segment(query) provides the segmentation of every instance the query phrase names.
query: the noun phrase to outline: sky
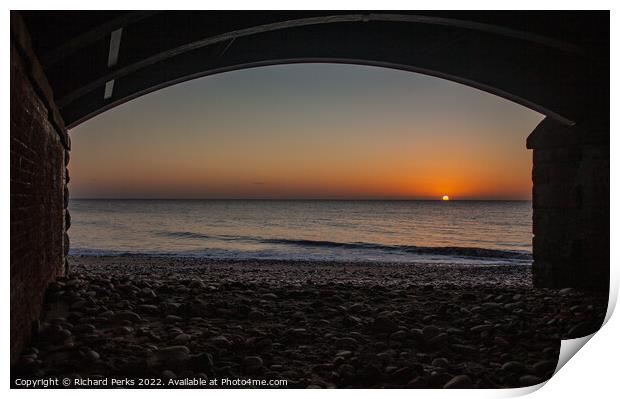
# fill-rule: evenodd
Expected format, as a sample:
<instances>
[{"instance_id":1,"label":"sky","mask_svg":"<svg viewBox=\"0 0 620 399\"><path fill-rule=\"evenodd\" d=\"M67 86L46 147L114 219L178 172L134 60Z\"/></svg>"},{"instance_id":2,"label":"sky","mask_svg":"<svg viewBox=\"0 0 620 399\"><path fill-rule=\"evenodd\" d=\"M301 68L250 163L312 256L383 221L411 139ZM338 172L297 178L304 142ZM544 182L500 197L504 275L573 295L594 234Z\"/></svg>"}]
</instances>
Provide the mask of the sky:
<instances>
[{"instance_id":1,"label":"sky","mask_svg":"<svg viewBox=\"0 0 620 399\"><path fill-rule=\"evenodd\" d=\"M406 71L366 66L334 64L295 64L271 66L228 72L181 83L138 98L104 113L71 130L70 192L73 198L264 198L353 199L438 199L446 194L452 199L530 199L532 155L525 147L525 139L544 116L505 99L450 81Z\"/></svg>"}]
</instances>

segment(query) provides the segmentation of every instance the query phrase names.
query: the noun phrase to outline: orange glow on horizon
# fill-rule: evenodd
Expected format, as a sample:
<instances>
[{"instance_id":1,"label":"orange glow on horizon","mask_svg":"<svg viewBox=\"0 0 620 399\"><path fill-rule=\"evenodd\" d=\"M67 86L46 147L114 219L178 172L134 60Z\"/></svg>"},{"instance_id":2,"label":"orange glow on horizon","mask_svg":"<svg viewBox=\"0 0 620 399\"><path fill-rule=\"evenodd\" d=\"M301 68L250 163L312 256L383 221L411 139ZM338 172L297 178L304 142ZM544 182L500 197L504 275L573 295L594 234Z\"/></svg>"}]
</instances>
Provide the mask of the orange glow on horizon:
<instances>
[{"instance_id":1,"label":"orange glow on horizon","mask_svg":"<svg viewBox=\"0 0 620 399\"><path fill-rule=\"evenodd\" d=\"M438 200L448 193L459 200L478 199L531 199L532 154L525 149L524 140L543 116L504 100L454 83L401 71L366 67L304 64L295 66L265 67L223 74L182 84L139 98L90 120L71 131L73 151L70 165L72 198L167 198L398 199Z\"/></svg>"}]
</instances>

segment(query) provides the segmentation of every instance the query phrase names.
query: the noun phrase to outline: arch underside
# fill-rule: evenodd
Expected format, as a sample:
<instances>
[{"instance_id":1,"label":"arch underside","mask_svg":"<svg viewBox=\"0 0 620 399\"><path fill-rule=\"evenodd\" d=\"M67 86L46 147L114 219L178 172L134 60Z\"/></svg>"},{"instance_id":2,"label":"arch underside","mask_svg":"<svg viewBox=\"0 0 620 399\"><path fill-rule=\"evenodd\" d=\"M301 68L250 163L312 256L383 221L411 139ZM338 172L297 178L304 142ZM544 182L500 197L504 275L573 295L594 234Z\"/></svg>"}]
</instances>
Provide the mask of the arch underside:
<instances>
[{"instance_id":1,"label":"arch underside","mask_svg":"<svg viewBox=\"0 0 620 399\"><path fill-rule=\"evenodd\" d=\"M590 84L600 80L599 62L576 46L541 36L491 25L443 18L431 19L414 15L374 14L380 17L346 16L342 15L310 19L310 23L295 19L254 26L252 18L236 23L231 19L204 27L201 12L193 19L185 15L183 20L187 26L183 28L174 20L165 24L153 17L123 27L118 54L118 63L109 67L110 34L59 59L47 57L46 74L54 90L54 99L68 127L73 127L98 114L134 98L170 85L207 75L239 69L276 64L311 62L347 63L378 66L417 72L462 83L514 101L569 125L577 121L584 112L584 99L599 96L601 89ZM242 29L230 30L230 26Z\"/></svg>"},{"instance_id":2,"label":"arch underside","mask_svg":"<svg viewBox=\"0 0 620 399\"><path fill-rule=\"evenodd\" d=\"M440 71L430 70L414 66L367 59L339 58L312 58L301 57L295 58L265 60L244 62L237 64L228 65L191 73L147 86L143 89L132 93L124 90L113 99L103 102L100 107L72 122L68 127L71 128L101 113L139 97L173 85L208 76L233 71L267 66L310 63L330 63L380 67L406 71L437 77L469 86L507 99L557 120L563 124L572 125L574 121L540 105L497 88L463 78L458 76L448 75ZM97 88L87 95L85 100L92 104L102 102L96 96L103 97L105 93L103 88ZM65 107L65 113L72 121L73 106ZM81 113L84 107L75 107L75 112ZM116 87L120 88L118 82Z\"/></svg>"}]
</instances>

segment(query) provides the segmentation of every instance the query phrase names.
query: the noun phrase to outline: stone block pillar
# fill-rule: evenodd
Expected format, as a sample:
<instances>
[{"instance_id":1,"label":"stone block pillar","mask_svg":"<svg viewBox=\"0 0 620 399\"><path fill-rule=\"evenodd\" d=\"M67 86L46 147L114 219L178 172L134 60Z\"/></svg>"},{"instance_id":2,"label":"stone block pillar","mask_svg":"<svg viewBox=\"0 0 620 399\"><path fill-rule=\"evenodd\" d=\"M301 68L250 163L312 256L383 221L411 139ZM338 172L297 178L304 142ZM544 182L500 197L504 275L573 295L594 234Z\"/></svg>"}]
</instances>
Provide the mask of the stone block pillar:
<instances>
[{"instance_id":1,"label":"stone block pillar","mask_svg":"<svg viewBox=\"0 0 620 399\"><path fill-rule=\"evenodd\" d=\"M49 283L65 273L68 244L66 234L69 218L66 210L68 197L66 168L70 145L69 137L53 100L53 96L41 67L31 49L28 33L18 14L11 12L10 106L10 258L10 340L11 364L15 363L21 350L36 329L45 291Z\"/></svg>"},{"instance_id":2,"label":"stone block pillar","mask_svg":"<svg viewBox=\"0 0 620 399\"><path fill-rule=\"evenodd\" d=\"M609 121L600 119L571 126L563 125L549 118L542 121L527 139L527 149L533 149L533 168L532 172L533 188L533 286L555 288L570 287L586 289L607 290L609 285L610 249L610 179Z\"/></svg>"}]
</instances>

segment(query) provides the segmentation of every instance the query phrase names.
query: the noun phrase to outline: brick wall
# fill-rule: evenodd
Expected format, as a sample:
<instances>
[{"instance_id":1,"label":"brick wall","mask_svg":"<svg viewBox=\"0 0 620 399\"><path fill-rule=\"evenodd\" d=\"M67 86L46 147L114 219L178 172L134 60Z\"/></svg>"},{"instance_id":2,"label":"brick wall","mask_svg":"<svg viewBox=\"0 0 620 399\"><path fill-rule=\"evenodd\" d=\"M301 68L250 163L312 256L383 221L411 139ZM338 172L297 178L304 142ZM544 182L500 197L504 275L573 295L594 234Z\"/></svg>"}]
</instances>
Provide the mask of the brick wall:
<instances>
[{"instance_id":1,"label":"brick wall","mask_svg":"<svg viewBox=\"0 0 620 399\"><path fill-rule=\"evenodd\" d=\"M609 285L610 249L610 207L609 174L610 170L609 133L608 122L603 120L566 127L546 117L528 138L527 147L533 150L533 252L534 256L533 271L534 285L541 287L572 287L607 290Z\"/></svg>"},{"instance_id":2,"label":"brick wall","mask_svg":"<svg viewBox=\"0 0 620 399\"><path fill-rule=\"evenodd\" d=\"M38 65L27 57L27 52L20 40L20 32L14 32L12 15L10 77L10 223L11 325L11 365L15 361L24 344L29 340L33 327L33 323L38 317L47 284L64 272L65 194L66 152L69 146L65 130L54 122L54 111L50 111L49 99L45 95L44 81L38 86L35 72Z\"/></svg>"}]
</instances>

